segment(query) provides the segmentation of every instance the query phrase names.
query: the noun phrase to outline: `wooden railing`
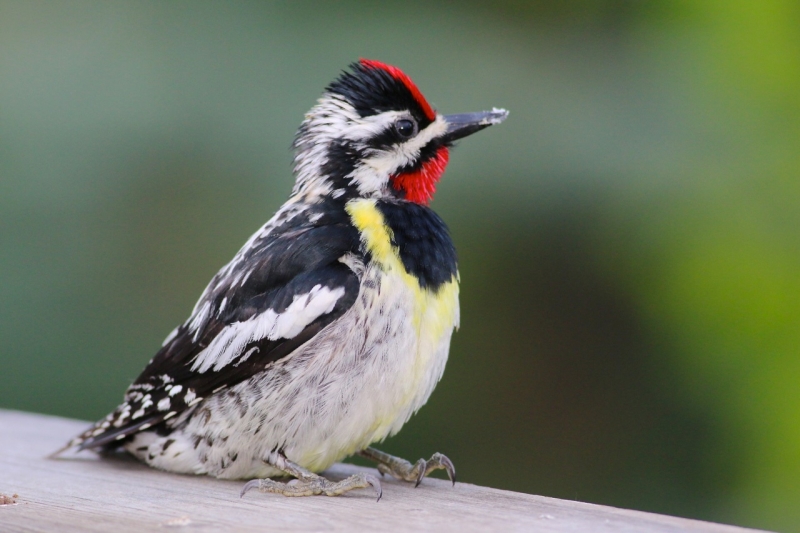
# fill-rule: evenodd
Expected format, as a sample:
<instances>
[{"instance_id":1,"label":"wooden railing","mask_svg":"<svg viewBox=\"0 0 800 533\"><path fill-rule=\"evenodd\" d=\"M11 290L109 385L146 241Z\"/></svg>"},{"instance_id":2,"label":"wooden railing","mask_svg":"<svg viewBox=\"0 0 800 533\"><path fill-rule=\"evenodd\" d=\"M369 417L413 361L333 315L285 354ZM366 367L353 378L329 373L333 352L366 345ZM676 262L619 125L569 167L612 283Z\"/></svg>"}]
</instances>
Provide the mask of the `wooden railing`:
<instances>
[{"instance_id":1,"label":"wooden railing","mask_svg":"<svg viewBox=\"0 0 800 533\"><path fill-rule=\"evenodd\" d=\"M460 482L453 487L447 481L427 478L419 488L389 479L383 479L383 498L377 503L370 490L356 491L340 497L316 497L290 498L253 491L239 499L242 482L162 473L125 458L99 458L87 452L77 458L53 460L45 457L87 426L86 422L0 409L0 532L140 532L176 529L189 532L246 531L371 531L449 531L638 532L737 532L752 531L736 527L493 489ZM358 466L339 464L325 474L336 480L363 469Z\"/></svg>"}]
</instances>

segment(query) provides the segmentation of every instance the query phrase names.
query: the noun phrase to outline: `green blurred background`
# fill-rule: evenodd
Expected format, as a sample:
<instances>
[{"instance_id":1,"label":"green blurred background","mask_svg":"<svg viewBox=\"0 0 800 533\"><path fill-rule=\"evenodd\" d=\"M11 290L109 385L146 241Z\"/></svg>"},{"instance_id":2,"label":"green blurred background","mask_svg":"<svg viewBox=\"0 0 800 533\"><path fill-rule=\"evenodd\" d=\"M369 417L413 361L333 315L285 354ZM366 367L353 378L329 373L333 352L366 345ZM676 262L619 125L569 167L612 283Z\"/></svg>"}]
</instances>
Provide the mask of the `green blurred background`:
<instances>
[{"instance_id":1,"label":"green blurred background","mask_svg":"<svg viewBox=\"0 0 800 533\"><path fill-rule=\"evenodd\" d=\"M509 121L465 141L456 149L433 206L449 224L460 254L463 317L444 379L426 407L384 449L414 459L441 450L453 459L464 481L520 491L786 531L800 531L800 10L797 1L628 0L449 2L0 2L0 407L97 419L111 410L174 325L184 320L208 280L285 199L292 185L289 144L304 113L341 69L361 56L396 64L412 76L436 108L451 113L506 106L512 112Z\"/></svg>"}]
</instances>

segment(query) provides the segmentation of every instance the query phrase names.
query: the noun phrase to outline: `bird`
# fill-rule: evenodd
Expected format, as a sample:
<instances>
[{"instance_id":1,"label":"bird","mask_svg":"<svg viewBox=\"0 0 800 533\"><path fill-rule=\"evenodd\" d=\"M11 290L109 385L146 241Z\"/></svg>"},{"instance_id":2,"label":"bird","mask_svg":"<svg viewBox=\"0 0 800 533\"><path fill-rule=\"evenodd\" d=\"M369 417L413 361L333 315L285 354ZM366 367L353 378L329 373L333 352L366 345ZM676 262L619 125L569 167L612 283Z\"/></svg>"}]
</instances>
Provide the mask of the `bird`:
<instances>
[{"instance_id":1,"label":"bird","mask_svg":"<svg viewBox=\"0 0 800 533\"><path fill-rule=\"evenodd\" d=\"M455 141L507 119L506 109L451 115L437 113L408 75L398 68L375 60L360 59L341 72L307 113L293 141L295 183L289 198L210 281L186 321L170 332L161 347L125 393L123 404L52 454L57 457L65 451L127 452L153 468L170 472L246 480L240 496L252 489L289 496L340 495L355 489L372 489L381 499L380 479L362 472L334 482L319 474L336 462L355 454L376 462L378 473L419 485L425 476L441 468L455 484L455 466L441 452L413 463L371 447L399 430L426 402L443 374L453 332L459 325L459 277L456 250L444 221L429 207Z\"/></svg>"}]
</instances>

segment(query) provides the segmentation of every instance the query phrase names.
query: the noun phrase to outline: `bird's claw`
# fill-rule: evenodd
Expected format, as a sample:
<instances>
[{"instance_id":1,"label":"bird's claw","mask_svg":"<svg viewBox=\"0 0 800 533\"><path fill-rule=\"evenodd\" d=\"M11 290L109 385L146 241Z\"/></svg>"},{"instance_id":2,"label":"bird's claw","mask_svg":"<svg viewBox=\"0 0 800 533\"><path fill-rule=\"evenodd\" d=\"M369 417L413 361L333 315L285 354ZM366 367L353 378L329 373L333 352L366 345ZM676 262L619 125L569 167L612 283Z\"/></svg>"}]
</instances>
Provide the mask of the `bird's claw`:
<instances>
[{"instance_id":1,"label":"bird's claw","mask_svg":"<svg viewBox=\"0 0 800 533\"><path fill-rule=\"evenodd\" d=\"M452 461L442 453L434 453L429 460L420 459L412 465L409 461L389 455L374 449L369 448L361 452L361 456L377 461L377 469L382 476L388 474L398 479L414 483L415 488L419 486L423 479L433 471L439 469L445 470L453 486L456 480L456 472Z\"/></svg>"},{"instance_id":2,"label":"bird's claw","mask_svg":"<svg viewBox=\"0 0 800 533\"><path fill-rule=\"evenodd\" d=\"M374 476L368 474L358 473L338 482L331 481L321 476L314 475L309 477L296 479L289 482L281 482L270 479L255 479L246 483L242 489L240 497L252 489L257 488L260 492L281 494L288 497L293 497L317 495L337 496L356 489L371 487L375 490L378 502L381 498L382 492L380 481Z\"/></svg>"}]
</instances>

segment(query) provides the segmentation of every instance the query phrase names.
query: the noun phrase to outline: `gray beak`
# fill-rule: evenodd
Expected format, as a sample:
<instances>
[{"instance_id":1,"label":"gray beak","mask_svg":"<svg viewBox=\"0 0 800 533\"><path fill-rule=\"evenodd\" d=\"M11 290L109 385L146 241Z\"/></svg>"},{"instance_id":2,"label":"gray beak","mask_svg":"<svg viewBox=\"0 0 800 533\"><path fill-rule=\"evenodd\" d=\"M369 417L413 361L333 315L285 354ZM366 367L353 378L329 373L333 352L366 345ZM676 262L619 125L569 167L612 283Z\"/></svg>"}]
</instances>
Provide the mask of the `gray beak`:
<instances>
[{"instance_id":1,"label":"gray beak","mask_svg":"<svg viewBox=\"0 0 800 533\"><path fill-rule=\"evenodd\" d=\"M508 111L504 109L495 109L488 111L461 114L445 115L444 118L448 126L447 132L443 138L444 142L448 143L460 139L485 128L502 122L508 117Z\"/></svg>"}]
</instances>

